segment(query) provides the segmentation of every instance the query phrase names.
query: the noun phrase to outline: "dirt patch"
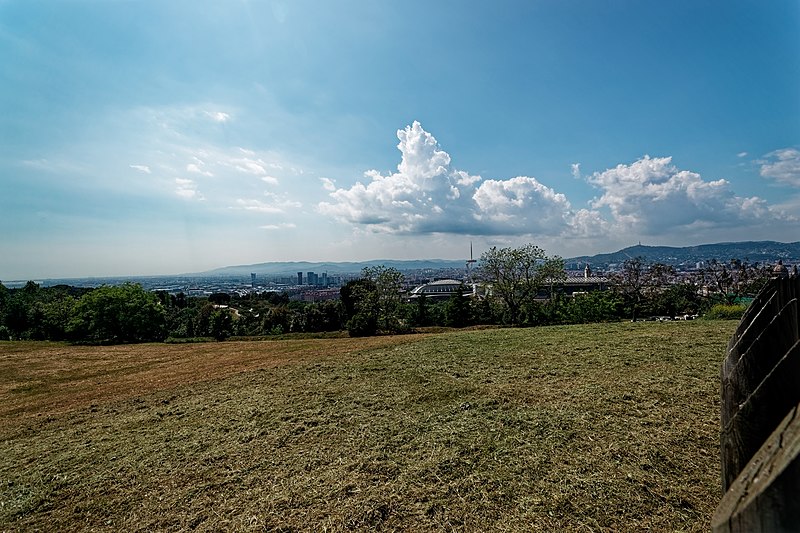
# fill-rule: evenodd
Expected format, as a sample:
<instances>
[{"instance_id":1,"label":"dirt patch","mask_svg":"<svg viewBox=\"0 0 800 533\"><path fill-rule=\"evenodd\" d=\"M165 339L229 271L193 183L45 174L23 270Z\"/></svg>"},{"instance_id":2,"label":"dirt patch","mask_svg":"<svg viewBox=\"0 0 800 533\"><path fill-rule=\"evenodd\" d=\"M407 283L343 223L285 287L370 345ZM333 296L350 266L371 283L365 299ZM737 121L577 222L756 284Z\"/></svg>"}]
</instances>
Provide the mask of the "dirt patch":
<instances>
[{"instance_id":1,"label":"dirt patch","mask_svg":"<svg viewBox=\"0 0 800 533\"><path fill-rule=\"evenodd\" d=\"M145 344L96 347L34 342L0 342L0 426L19 423L21 419L59 414L75 409L168 389L181 385L221 378L242 372L338 357L360 351L412 342L418 339L419 335L389 337L263 341L246 341L174 345L160 344Z\"/></svg>"}]
</instances>

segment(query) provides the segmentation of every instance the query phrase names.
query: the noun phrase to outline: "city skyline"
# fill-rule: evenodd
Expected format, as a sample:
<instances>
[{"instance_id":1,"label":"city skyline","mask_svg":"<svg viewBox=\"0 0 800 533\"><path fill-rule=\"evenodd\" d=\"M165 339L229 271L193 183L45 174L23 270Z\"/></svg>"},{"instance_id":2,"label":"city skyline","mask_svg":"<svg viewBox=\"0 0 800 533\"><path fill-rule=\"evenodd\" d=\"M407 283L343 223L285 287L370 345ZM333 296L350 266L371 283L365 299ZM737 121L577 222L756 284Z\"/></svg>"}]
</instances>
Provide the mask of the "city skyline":
<instances>
[{"instance_id":1,"label":"city skyline","mask_svg":"<svg viewBox=\"0 0 800 533\"><path fill-rule=\"evenodd\" d=\"M533 242L551 254L566 257L607 252L637 243L678 246L742 240L797 241L800 219L800 5L792 1L756 2L505 2L464 6L459 2L386 4L370 2L175 2L99 3L80 0L46 4L7 0L0 3L0 183L0 279L171 274L270 261L361 261L375 259L462 259L470 241L476 250Z\"/></svg>"}]
</instances>

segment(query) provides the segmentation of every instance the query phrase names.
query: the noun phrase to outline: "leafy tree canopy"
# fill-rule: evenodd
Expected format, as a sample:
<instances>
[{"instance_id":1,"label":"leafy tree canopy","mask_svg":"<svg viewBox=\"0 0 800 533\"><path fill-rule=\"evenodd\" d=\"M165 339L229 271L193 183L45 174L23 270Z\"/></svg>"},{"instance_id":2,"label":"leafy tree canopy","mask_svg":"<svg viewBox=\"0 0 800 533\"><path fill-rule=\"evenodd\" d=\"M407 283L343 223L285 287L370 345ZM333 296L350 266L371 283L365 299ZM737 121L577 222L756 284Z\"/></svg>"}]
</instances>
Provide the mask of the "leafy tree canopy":
<instances>
[{"instance_id":1,"label":"leafy tree canopy","mask_svg":"<svg viewBox=\"0 0 800 533\"><path fill-rule=\"evenodd\" d=\"M493 247L481 255L478 271L481 277L492 285L492 292L505 303L509 323L519 324L522 318L521 311L523 306L532 304L540 288L548 283L562 280L565 276L563 260L558 256L548 257L544 250L532 243L516 248L501 248Z\"/></svg>"},{"instance_id":2,"label":"leafy tree canopy","mask_svg":"<svg viewBox=\"0 0 800 533\"><path fill-rule=\"evenodd\" d=\"M70 328L72 335L78 339L99 342L121 343L159 341L165 339L166 327L166 313L157 296L153 293L146 291L138 284L126 283L119 286L102 286L86 294L80 298L74 308Z\"/></svg>"}]
</instances>

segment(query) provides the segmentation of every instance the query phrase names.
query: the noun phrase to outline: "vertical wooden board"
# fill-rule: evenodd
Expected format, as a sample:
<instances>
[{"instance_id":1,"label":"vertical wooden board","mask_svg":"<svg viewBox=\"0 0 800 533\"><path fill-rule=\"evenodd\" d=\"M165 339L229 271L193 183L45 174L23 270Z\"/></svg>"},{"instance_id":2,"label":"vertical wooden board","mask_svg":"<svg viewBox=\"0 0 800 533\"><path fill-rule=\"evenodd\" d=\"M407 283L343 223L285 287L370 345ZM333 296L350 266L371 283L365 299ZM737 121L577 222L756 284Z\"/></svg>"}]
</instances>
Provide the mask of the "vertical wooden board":
<instances>
[{"instance_id":1,"label":"vertical wooden board","mask_svg":"<svg viewBox=\"0 0 800 533\"><path fill-rule=\"evenodd\" d=\"M723 490L726 490L789 411L800 402L800 342L796 342L741 406L721 432L721 454L723 485Z\"/></svg>"},{"instance_id":2,"label":"vertical wooden board","mask_svg":"<svg viewBox=\"0 0 800 533\"><path fill-rule=\"evenodd\" d=\"M767 305L769 305L774 299L774 309L778 310L776 293L779 285L778 280L773 279L768 281L746 309L740 321L740 323L733 335L729 344L728 348L731 349L733 344L737 343L741 339L748 328Z\"/></svg>"},{"instance_id":3,"label":"vertical wooden board","mask_svg":"<svg viewBox=\"0 0 800 533\"><path fill-rule=\"evenodd\" d=\"M774 318L774 317L782 308L778 306L779 298L777 293L773 291L770 297L756 313L753 313L749 320L742 319L738 327L736 332L729 341L725 359L722 368L722 373L723 377L729 373L732 368L736 365L743 354L747 352L754 342ZM755 302L747 309L753 309Z\"/></svg>"},{"instance_id":4,"label":"vertical wooden board","mask_svg":"<svg viewBox=\"0 0 800 533\"><path fill-rule=\"evenodd\" d=\"M800 532L800 444L800 418L797 413L800 406L795 405L763 444L731 485L718 506L711 521L712 532L719 533Z\"/></svg>"},{"instance_id":5,"label":"vertical wooden board","mask_svg":"<svg viewBox=\"0 0 800 533\"><path fill-rule=\"evenodd\" d=\"M723 428L735 414L739 408L787 352L800 338L798 319L798 301L794 298L778 312L747 351L742 355L734 366L723 371L722 382L722 404L721 417Z\"/></svg>"}]
</instances>

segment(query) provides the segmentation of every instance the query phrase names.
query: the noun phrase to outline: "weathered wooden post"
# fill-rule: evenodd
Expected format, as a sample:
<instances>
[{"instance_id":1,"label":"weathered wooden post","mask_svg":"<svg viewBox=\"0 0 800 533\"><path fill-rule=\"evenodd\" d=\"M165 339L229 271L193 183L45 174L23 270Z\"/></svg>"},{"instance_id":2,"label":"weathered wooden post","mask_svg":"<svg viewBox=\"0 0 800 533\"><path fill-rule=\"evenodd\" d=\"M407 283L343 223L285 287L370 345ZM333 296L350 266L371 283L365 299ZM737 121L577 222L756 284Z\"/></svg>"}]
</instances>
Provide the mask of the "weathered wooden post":
<instances>
[{"instance_id":1,"label":"weathered wooden post","mask_svg":"<svg viewBox=\"0 0 800 533\"><path fill-rule=\"evenodd\" d=\"M749 307L728 345L728 351L722 366L721 450L723 498L711 522L714 533L733 532L800 531L800 376L800 279L786 274L771 280Z\"/></svg>"},{"instance_id":2,"label":"weathered wooden post","mask_svg":"<svg viewBox=\"0 0 800 533\"><path fill-rule=\"evenodd\" d=\"M714 533L796 532L800 530L800 445L800 418L797 404L788 414L726 492L712 519L711 526Z\"/></svg>"}]
</instances>

